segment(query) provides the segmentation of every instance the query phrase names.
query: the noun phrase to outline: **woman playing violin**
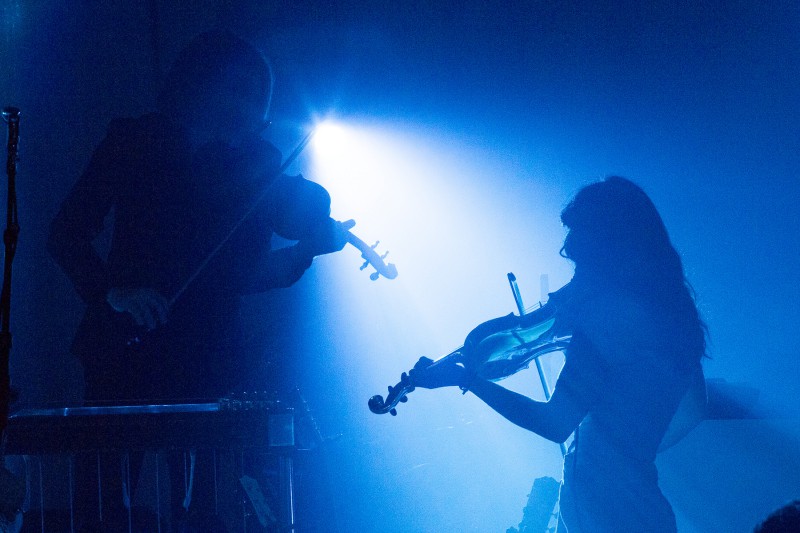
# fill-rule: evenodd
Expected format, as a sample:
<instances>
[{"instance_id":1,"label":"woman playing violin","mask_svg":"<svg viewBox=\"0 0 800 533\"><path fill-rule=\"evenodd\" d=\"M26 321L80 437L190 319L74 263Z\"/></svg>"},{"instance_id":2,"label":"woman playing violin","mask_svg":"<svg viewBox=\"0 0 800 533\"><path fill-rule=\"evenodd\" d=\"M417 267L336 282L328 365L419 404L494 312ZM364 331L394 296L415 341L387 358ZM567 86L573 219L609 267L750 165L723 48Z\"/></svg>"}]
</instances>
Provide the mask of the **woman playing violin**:
<instances>
[{"instance_id":1,"label":"woman playing violin","mask_svg":"<svg viewBox=\"0 0 800 533\"><path fill-rule=\"evenodd\" d=\"M455 363L433 366L423 357L410 373L415 386L426 388L457 386L470 391L511 422L560 444L575 434L565 461L560 503L562 521L570 533L623 531L674 532L677 526L671 507L659 489L655 460L657 451L674 443L681 417L692 418L692 406L697 415L706 401L700 362L705 353L706 327L700 318L679 257L671 243L659 213L644 191L626 178L612 177L582 188L560 215L568 232L560 254L575 264L567 300L559 306L556 320L572 334L562 371L549 401L539 402L504 388Z\"/></svg>"}]
</instances>

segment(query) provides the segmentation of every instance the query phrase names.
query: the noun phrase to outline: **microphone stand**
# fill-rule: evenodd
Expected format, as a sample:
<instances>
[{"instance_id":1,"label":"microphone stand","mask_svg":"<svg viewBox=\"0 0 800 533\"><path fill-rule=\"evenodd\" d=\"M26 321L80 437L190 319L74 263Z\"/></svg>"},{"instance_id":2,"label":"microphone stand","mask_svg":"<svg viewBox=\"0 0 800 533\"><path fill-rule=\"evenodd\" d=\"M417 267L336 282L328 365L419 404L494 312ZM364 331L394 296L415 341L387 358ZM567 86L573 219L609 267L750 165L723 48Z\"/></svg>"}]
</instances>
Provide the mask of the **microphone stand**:
<instances>
[{"instance_id":1,"label":"microphone stand","mask_svg":"<svg viewBox=\"0 0 800 533\"><path fill-rule=\"evenodd\" d=\"M7 163L6 167L8 178L7 211L6 226L3 236L5 250L4 259L2 289L0 293L0 436L3 435L7 426L12 394L10 383L10 375L9 364L11 344L10 322L11 286L12 264L16 249L19 231L15 181L16 175L16 165L18 158L19 126L20 109L13 107L5 107L2 112L3 119L8 125Z\"/></svg>"}]
</instances>

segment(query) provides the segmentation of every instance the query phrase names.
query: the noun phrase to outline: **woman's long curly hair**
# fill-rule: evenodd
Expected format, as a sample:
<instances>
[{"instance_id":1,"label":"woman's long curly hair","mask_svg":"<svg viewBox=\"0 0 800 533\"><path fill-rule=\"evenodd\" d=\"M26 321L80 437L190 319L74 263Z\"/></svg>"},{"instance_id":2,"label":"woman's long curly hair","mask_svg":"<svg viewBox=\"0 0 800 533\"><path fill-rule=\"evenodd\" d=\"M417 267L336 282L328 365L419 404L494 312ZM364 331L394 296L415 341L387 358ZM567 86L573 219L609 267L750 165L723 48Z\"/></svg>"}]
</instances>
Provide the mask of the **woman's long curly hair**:
<instances>
[{"instance_id":1,"label":"woman's long curly hair","mask_svg":"<svg viewBox=\"0 0 800 533\"><path fill-rule=\"evenodd\" d=\"M569 230L560 253L575 263L575 278L616 285L632 292L658 309L659 313L674 320L682 330L675 334L683 348L688 349L687 357L700 359L705 354L707 327L701 319L696 306L693 291L686 279L681 259L671 242L662 219L653 203L643 190L628 179L613 176L582 188L561 213L561 221Z\"/></svg>"}]
</instances>

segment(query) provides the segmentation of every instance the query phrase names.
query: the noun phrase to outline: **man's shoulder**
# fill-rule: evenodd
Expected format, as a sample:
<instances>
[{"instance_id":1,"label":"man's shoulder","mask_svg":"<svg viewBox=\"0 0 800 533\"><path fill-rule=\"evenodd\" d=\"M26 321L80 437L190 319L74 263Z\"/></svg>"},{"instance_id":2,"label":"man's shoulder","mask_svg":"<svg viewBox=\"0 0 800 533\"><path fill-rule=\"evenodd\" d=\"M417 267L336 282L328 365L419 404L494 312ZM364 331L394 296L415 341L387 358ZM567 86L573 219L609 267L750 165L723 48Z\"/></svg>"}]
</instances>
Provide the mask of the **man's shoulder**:
<instances>
[{"instance_id":1,"label":"man's shoulder","mask_svg":"<svg viewBox=\"0 0 800 533\"><path fill-rule=\"evenodd\" d=\"M109 154L116 164L124 166L128 164L138 167L155 164L160 167L166 164L184 165L190 153L189 143L184 131L173 122L158 113L149 113L136 117L122 117L111 120L108 126L106 136L100 149Z\"/></svg>"},{"instance_id":2,"label":"man's shoulder","mask_svg":"<svg viewBox=\"0 0 800 533\"><path fill-rule=\"evenodd\" d=\"M107 129L107 135L111 137L128 138L132 139L141 138L173 138L181 137L181 130L173 121L161 114L156 112L152 112L137 116L126 116L113 118L109 123Z\"/></svg>"}]
</instances>

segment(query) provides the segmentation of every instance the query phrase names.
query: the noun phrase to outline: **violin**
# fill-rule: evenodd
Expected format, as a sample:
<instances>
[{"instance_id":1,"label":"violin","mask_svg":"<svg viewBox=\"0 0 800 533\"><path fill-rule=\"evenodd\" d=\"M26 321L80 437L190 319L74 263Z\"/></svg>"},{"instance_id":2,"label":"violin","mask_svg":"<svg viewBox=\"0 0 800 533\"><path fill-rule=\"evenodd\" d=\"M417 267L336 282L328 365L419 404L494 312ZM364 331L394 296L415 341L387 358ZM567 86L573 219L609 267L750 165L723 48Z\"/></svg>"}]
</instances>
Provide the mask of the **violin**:
<instances>
[{"instance_id":1,"label":"violin","mask_svg":"<svg viewBox=\"0 0 800 533\"><path fill-rule=\"evenodd\" d=\"M574 297L575 289L568 284L550 295L547 302L529 313L511 314L489 320L475 327L467 336L463 346L436 360L423 370L447 363L463 365L469 375L492 381L498 381L529 367L530 363L545 354L563 350L568 346L571 336L565 320L558 320ZM388 386L388 396L374 395L368 402L369 410L376 414L389 413L395 417L397 403L407 402L407 395L415 389L413 377L407 373L403 373L400 381L394 386Z\"/></svg>"},{"instance_id":2,"label":"violin","mask_svg":"<svg viewBox=\"0 0 800 533\"><path fill-rule=\"evenodd\" d=\"M219 253L243 223L260 207L262 203L272 193L272 188L268 185L255 199L245 211L228 230L216 245L198 265L168 301L169 308L173 305ZM383 262L389 251L380 255L375 251L380 241L370 246L348 230L346 234L346 240L360 251L364 262L360 267L361 272L371 265L374 269L369 278L374 281L382 276L387 279L395 279L398 274L395 264ZM308 226L301 211L291 216L286 216L282 223L283 231L277 233L291 240L301 240L304 232L300 229ZM118 319L106 317L106 320L115 320L123 323L127 346L134 346L139 345L147 334L147 330L139 326L133 327L128 316ZM273 174L272 179L282 175L296 159L309 143L315 132L314 129L304 137L293 151ZM103 313L108 315L109 309L103 305Z\"/></svg>"}]
</instances>

